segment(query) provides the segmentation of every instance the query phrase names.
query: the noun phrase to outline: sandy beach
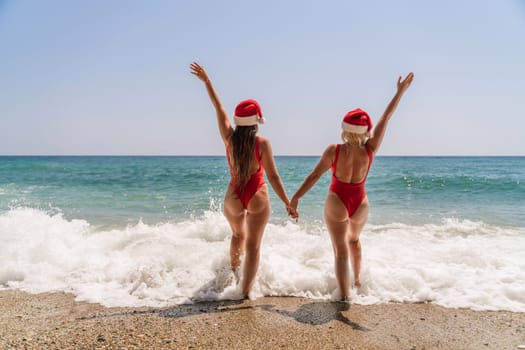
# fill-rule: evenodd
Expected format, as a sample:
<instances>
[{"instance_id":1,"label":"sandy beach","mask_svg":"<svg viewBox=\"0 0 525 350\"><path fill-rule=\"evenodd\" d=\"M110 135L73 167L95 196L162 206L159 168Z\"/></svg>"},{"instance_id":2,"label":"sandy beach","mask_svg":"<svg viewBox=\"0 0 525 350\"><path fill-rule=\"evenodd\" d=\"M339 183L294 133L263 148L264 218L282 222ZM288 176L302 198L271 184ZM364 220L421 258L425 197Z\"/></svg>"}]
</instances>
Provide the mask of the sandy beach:
<instances>
[{"instance_id":1,"label":"sandy beach","mask_svg":"<svg viewBox=\"0 0 525 350\"><path fill-rule=\"evenodd\" d=\"M500 312L481 312L463 309L447 309L431 304L388 304L367 306L343 304L305 298L275 297L260 298L254 301L234 301L206 302L189 305L179 305L163 308L107 308L100 305L75 301L72 294L57 293L31 294L18 291L1 291L0 296L0 346L4 349L516 349L525 342L525 313Z\"/></svg>"}]
</instances>

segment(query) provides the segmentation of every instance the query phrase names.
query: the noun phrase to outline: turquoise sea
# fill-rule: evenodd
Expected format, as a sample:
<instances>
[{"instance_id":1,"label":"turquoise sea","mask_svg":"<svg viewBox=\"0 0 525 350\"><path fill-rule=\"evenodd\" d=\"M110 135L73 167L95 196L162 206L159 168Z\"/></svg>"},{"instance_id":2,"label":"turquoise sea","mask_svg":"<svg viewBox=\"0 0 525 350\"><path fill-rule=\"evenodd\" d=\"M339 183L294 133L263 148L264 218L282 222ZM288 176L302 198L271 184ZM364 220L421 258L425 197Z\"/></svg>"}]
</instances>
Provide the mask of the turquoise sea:
<instances>
[{"instance_id":1,"label":"turquoise sea","mask_svg":"<svg viewBox=\"0 0 525 350\"><path fill-rule=\"evenodd\" d=\"M221 156L207 157L0 157L0 211L4 212L16 208L25 207L43 210L50 213L61 212L68 219L85 219L96 225L127 225L141 221L153 224L198 216L220 205L229 179L226 159ZM382 224L396 222L411 224L435 223L447 218L466 219L500 225L525 226L525 157L376 157L367 182L367 191L372 206L370 222ZM318 157L285 157L276 157L278 169L290 197L318 161ZM301 201L301 219L309 222L322 220L323 205L331 175L327 172L315 187ZM272 192L273 220L281 221L286 217L282 204Z\"/></svg>"},{"instance_id":2,"label":"turquoise sea","mask_svg":"<svg viewBox=\"0 0 525 350\"><path fill-rule=\"evenodd\" d=\"M60 290L73 292L81 299L111 305L162 305L178 303L199 297L211 299L231 298L237 286L210 286L209 282L219 280L227 264L229 228L221 213L222 199L229 180L226 158L222 156L197 157L187 156L159 157L30 157L0 156L0 287L21 289L33 292ZM525 311L525 260L522 253L525 248L525 157L379 157L374 160L366 185L371 207L369 221L363 233L363 289L353 291L356 302L371 303L394 301L416 302L431 301L445 306ZM261 265L253 295L288 295L331 298L335 289L331 248L323 220L323 207L330 177L329 171L300 202L300 219L298 223L286 217L284 208L271 189L272 216L263 240ZM290 197L318 161L318 157L280 156L275 161Z\"/></svg>"}]
</instances>

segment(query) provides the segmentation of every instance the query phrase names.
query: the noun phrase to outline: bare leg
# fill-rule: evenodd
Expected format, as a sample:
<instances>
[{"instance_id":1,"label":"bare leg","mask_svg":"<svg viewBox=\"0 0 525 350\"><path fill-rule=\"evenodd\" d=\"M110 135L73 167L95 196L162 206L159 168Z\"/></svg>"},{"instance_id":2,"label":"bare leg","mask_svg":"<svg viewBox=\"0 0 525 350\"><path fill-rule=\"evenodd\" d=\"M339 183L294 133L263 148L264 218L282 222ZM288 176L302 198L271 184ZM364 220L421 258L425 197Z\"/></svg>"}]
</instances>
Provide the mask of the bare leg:
<instances>
[{"instance_id":1,"label":"bare leg","mask_svg":"<svg viewBox=\"0 0 525 350\"><path fill-rule=\"evenodd\" d=\"M230 187L227 192L224 201L224 214L231 227L232 232L232 236L230 244L230 262L232 270L236 270L240 265L240 260L245 248L246 232L246 213L241 202Z\"/></svg>"},{"instance_id":2,"label":"bare leg","mask_svg":"<svg viewBox=\"0 0 525 350\"><path fill-rule=\"evenodd\" d=\"M368 197L365 198L357 210L350 219L350 233L349 244L351 256L351 262L353 270L354 276L354 283L357 288L361 286L360 278L361 256L361 245L359 240L360 234L363 228L367 221L369 209Z\"/></svg>"},{"instance_id":3,"label":"bare leg","mask_svg":"<svg viewBox=\"0 0 525 350\"><path fill-rule=\"evenodd\" d=\"M325 203L325 220L331 239L334 252L335 264L335 272L338 285L344 300L349 300L349 268L348 264L349 250L348 240L349 234L349 222L348 213L343 203L335 193L329 191Z\"/></svg>"},{"instance_id":4,"label":"bare leg","mask_svg":"<svg viewBox=\"0 0 525 350\"><path fill-rule=\"evenodd\" d=\"M355 241L350 240L349 244L351 255L350 253L351 258L351 262L354 276L354 285L357 287L361 287L360 277L361 255L361 245L359 240Z\"/></svg>"},{"instance_id":5,"label":"bare leg","mask_svg":"<svg viewBox=\"0 0 525 350\"><path fill-rule=\"evenodd\" d=\"M246 257L244 265L242 288L243 295L247 297L253 285L258 268L260 256L260 246L265 227L269 219L270 213L270 205L267 186L264 184L252 198L248 205L246 217L247 238L246 239Z\"/></svg>"}]
</instances>

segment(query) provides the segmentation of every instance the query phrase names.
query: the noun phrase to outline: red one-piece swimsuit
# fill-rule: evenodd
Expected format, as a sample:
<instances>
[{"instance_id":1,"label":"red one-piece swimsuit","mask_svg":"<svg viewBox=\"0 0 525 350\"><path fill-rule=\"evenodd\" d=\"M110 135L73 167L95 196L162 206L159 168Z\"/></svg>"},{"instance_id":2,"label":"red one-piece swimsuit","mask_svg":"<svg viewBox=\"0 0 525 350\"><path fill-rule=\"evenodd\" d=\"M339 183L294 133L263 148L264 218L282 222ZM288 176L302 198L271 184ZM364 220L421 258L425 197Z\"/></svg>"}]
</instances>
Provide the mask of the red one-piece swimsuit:
<instances>
[{"instance_id":1,"label":"red one-piece swimsuit","mask_svg":"<svg viewBox=\"0 0 525 350\"><path fill-rule=\"evenodd\" d=\"M369 158L369 163L367 171L363 180L358 183L348 183L340 181L335 175L336 168L341 145L337 144L336 147L335 159L332 165L332 177L329 189L337 194L347 209L349 217L352 216L363 201L366 195L365 186L365 182L373 160L373 153L366 145L365 148Z\"/></svg>"}]
</instances>

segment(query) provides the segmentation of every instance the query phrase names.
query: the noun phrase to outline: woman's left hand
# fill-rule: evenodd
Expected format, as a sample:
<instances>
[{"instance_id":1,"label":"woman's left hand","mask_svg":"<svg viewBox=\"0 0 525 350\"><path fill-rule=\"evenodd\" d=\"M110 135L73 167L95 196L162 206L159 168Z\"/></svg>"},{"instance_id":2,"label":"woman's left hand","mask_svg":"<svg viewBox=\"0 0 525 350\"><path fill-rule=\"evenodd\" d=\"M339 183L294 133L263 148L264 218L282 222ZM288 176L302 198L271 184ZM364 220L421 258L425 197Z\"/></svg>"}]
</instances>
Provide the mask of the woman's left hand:
<instances>
[{"instance_id":1,"label":"woman's left hand","mask_svg":"<svg viewBox=\"0 0 525 350\"><path fill-rule=\"evenodd\" d=\"M403 80L401 76L398 78L397 87L398 93L404 93L409 87L412 82L414 77L414 73L412 72L410 72Z\"/></svg>"}]
</instances>

